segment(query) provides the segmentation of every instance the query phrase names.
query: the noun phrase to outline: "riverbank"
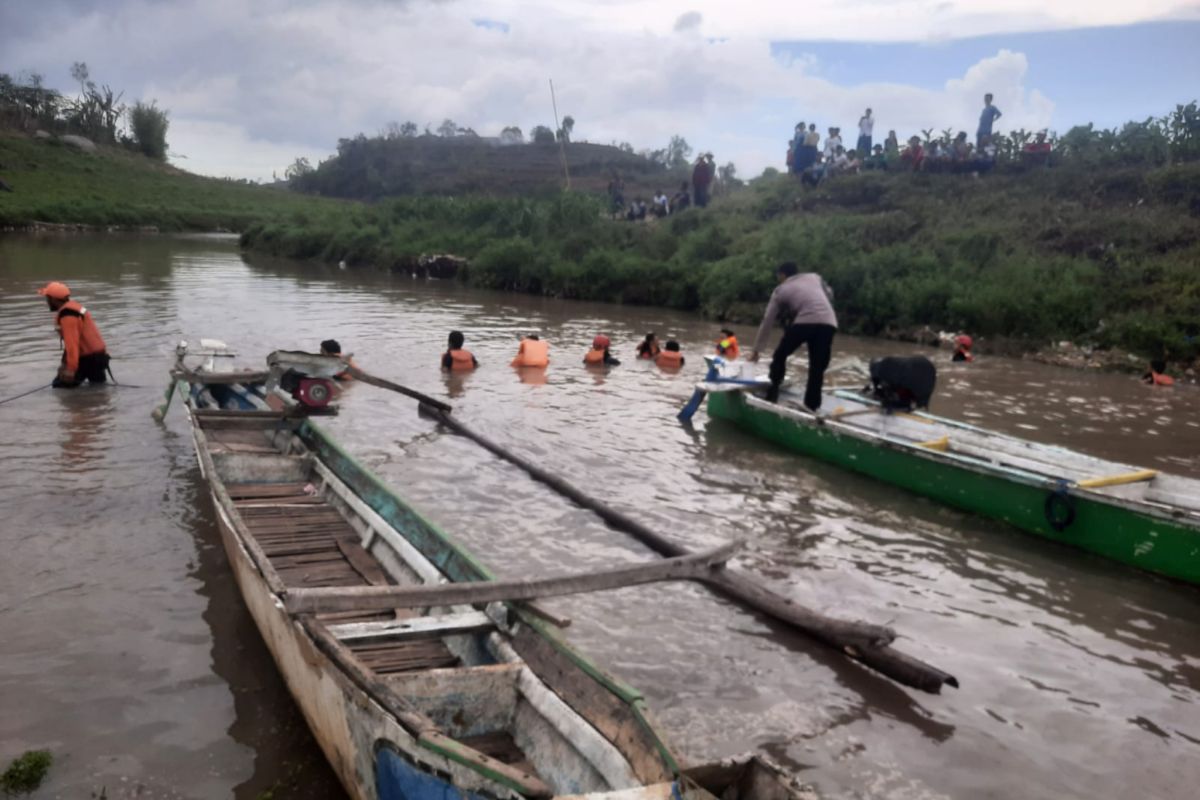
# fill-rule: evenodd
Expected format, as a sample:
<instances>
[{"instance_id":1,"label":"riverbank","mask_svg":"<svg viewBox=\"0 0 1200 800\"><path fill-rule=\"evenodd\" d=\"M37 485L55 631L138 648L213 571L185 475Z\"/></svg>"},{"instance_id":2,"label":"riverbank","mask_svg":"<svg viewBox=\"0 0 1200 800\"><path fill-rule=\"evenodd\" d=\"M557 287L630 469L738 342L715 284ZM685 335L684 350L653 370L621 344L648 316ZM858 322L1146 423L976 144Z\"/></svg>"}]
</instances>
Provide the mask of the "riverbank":
<instances>
[{"instance_id":1,"label":"riverbank","mask_svg":"<svg viewBox=\"0 0 1200 800\"><path fill-rule=\"evenodd\" d=\"M1071 167L990 175L868 174L841 177L813 190L783 175L756 180L749 188L717 198L710 207L640 224L608 219L600 198L570 194L547 200L490 198L406 198L250 227L241 238L246 249L279 255L406 272L422 253L451 252L470 260L457 277L476 286L566 298L697 310L716 320L755 322L773 285L772 266L786 259L820 271L834 288L843 329L864 335L904 338L920 328L969 332L987 349L993 339L1032 353L1064 340L1092 350L1118 349L1188 365L1200 354L1200 186L1200 165L1096 170Z\"/></svg>"},{"instance_id":2,"label":"riverbank","mask_svg":"<svg viewBox=\"0 0 1200 800\"><path fill-rule=\"evenodd\" d=\"M317 214L357 204L302 195L248 183L197 176L122 148L98 146L90 153L53 138L39 139L0 129L0 178L10 190L0 189L0 230L21 231L71 230L176 231L241 231L257 222L290 219L303 212Z\"/></svg>"}]
</instances>

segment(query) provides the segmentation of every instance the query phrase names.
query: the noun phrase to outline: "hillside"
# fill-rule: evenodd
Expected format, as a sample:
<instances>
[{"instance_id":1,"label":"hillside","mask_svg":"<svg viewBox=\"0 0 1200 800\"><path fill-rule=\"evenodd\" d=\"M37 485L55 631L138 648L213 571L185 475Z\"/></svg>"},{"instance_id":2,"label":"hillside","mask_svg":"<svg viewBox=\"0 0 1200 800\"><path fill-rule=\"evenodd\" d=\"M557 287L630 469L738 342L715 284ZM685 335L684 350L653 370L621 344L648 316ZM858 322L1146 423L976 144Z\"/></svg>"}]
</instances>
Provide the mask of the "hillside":
<instances>
[{"instance_id":1,"label":"hillside","mask_svg":"<svg viewBox=\"0 0 1200 800\"><path fill-rule=\"evenodd\" d=\"M393 199L348 213L253 227L242 237L245 247L275 254L408 270L420 253L451 252L471 260L459 277L480 286L561 297L696 309L714 318L755 322L773 285L772 266L786 259L821 272L833 286L843 329L873 335L904 336L923 328L967 331L986 340L1033 349L1061 339L1180 360L1195 359L1200 347L1200 163L1165 167L1100 167L1083 163L1028 170L1014 167L978 178L959 174L870 173L837 177L811 190L785 174L757 180L748 188L717 197L709 209L692 209L660 221L633 223L607 219L601 198L577 192L544 199L490 197Z\"/></svg>"},{"instance_id":2,"label":"hillside","mask_svg":"<svg viewBox=\"0 0 1200 800\"><path fill-rule=\"evenodd\" d=\"M289 217L297 212L339 207L342 203L237 182L196 176L120 147L99 147L95 153L85 153L56 139L37 139L0 129L0 177L13 191L0 191L0 228L23 228L38 222L78 225L134 227L153 226L163 230L242 230L254 222Z\"/></svg>"},{"instance_id":3,"label":"hillside","mask_svg":"<svg viewBox=\"0 0 1200 800\"><path fill-rule=\"evenodd\" d=\"M478 194L524 196L553 194L564 187L562 156L558 143L503 145L494 140L475 136L445 137L426 135L415 137L341 139L337 156L322 162L314 171L298 178L294 185L302 192L345 198L366 199L405 195L451 195ZM673 173L643 157L612 146L570 142L564 147L573 190L604 193L613 173L620 173L628 190L648 194L658 188L670 191L684 177L683 172Z\"/></svg>"}]
</instances>

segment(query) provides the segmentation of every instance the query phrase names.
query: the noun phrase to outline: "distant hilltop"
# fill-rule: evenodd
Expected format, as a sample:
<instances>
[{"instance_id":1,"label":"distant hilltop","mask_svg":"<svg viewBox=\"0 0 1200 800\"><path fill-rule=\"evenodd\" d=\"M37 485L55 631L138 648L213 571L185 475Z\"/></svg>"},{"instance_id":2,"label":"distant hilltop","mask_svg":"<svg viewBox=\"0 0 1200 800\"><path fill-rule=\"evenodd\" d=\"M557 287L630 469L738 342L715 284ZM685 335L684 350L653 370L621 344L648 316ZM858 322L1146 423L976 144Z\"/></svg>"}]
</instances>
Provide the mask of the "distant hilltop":
<instances>
[{"instance_id":1,"label":"distant hilltop","mask_svg":"<svg viewBox=\"0 0 1200 800\"><path fill-rule=\"evenodd\" d=\"M288 172L292 188L302 192L342 198L375 199L388 196L481 194L504 195L536 195L556 192L564 188L563 153L558 142L514 143L504 137L461 135L451 137L431 135L369 138L363 135L339 141L338 154L313 168L299 160ZM563 144L572 188L592 192L604 192L610 180L617 175L630 187L648 194L659 188L670 191L674 182L686 179L686 168L673 170L644 156L616 146L573 142Z\"/></svg>"}]
</instances>

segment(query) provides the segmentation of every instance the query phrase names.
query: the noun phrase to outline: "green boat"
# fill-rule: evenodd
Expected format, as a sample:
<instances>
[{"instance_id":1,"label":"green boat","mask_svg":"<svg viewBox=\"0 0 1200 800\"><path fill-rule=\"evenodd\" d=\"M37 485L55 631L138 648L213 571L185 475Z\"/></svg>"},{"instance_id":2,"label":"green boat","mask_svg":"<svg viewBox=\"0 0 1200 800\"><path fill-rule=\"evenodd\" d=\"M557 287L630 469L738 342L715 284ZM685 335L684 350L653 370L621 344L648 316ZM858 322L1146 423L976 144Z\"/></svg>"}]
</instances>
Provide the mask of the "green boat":
<instances>
[{"instance_id":1,"label":"green boat","mask_svg":"<svg viewBox=\"0 0 1200 800\"><path fill-rule=\"evenodd\" d=\"M820 416L803 407L800 393L784 388L777 403L769 403L759 396L763 382L726 377L731 367L718 364L697 387L697 397L707 392L709 416L732 422L750 432L782 446L888 482L955 507L1001 520L1029 532L1165 576L1200 585L1200 481L1102 459L1060 447L1033 442L925 413L887 413L877 402L859 393L842 389L826 392Z\"/></svg>"}]
</instances>

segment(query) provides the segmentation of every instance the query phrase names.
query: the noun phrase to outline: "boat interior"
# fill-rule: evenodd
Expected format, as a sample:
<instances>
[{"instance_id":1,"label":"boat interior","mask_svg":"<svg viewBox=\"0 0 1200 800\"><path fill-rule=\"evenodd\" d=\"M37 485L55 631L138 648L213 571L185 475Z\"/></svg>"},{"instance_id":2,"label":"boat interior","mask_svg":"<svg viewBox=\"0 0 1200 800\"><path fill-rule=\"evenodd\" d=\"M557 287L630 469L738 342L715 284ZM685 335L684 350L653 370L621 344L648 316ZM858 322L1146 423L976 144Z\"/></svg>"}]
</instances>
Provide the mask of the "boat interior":
<instances>
[{"instance_id":1,"label":"boat interior","mask_svg":"<svg viewBox=\"0 0 1200 800\"><path fill-rule=\"evenodd\" d=\"M801 390L785 388L777 406L746 392L747 402L759 408L779 410L809 424L825 424L834 429L878 439L907 448L921 448L946 455L963 463L1002 470L1015 477L1052 482L1076 492L1082 490L1142 505L1179 517L1200 520L1200 481L1110 461L1068 449L983 430L972 425L918 411L910 413L885 411L877 402L855 391L842 389L825 393L820 419L803 407Z\"/></svg>"}]
</instances>

